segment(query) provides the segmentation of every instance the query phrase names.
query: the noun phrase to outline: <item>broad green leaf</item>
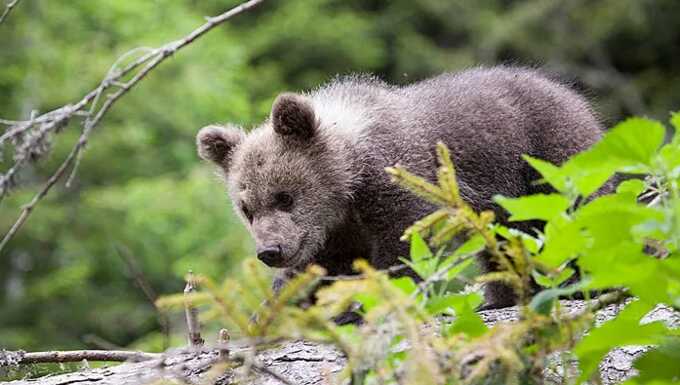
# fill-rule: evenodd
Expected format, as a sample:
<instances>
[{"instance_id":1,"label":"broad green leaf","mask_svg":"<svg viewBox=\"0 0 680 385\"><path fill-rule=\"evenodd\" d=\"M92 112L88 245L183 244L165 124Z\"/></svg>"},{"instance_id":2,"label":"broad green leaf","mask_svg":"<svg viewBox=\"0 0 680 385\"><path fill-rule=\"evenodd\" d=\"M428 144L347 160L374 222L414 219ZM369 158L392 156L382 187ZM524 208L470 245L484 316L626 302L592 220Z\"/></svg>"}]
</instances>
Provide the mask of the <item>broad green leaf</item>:
<instances>
[{"instance_id":1,"label":"broad green leaf","mask_svg":"<svg viewBox=\"0 0 680 385\"><path fill-rule=\"evenodd\" d=\"M410 257L413 262L418 262L424 259L428 259L433 257L433 255L426 243L420 235L416 232L414 232L411 237L410 250Z\"/></svg>"},{"instance_id":2,"label":"broad green leaf","mask_svg":"<svg viewBox=\"0 0 680 385\"><path fill-rule=\"evenodd\" d=\"M561 192L565 191L567 187L566 183L566 179L562 174L559 167L549 162L523 154L523 159L529 163L531 167L540 173L543 179L536 182L543 182L548 183L557 190Z\"/></svg>"},{"instance_id":3,"label":"broad green leaf","mask_svg":"<svg viewBox=\"0 0 680 385\"><path fill-rule=\"evenodd\" d=\"M554 288L541 291L533 297L528 307L535 312L546 315L550 314L554 301L561 296L567 296L581 290L588 285L588 281L584 280L576 284L563 288Z\"/></svg>"},{"instance_id":4,"label":"broad green leaf","mask_svg":"<svg viewBox=\"0 0 680 385\"><path fill-rule=\"evenodd\" d=\"M447 280L451 280L456 278L460 274L473 264L476 260L472 258L469 258L459 263L452 268L447 272Z\"/></svg>"},{"instance_id":5,"label":"broad green leaf","mask_svg":"<svg viewBox=\"0 0 680 385\"><path fill-rule=\"evenodd\" d=\"M484 239L480 234L476 234L471 237L465 242L461 245L455 250L454 255L461 256L475 254L480 251L483 250L486 244Z\"/></svg>"},{"instance_id":6,"label":"broad green leaf","mask_svg":"<svg viewBox=\"0 0 680 385\"><path fill-rule=\"evenodd\" d=\"M658 160L660 164L663 169L668 170L668 177L673 178L680 178L680 134L678 134L678 143L671 143L666 145L659 151Z\"/></svg>"},{"instance_id":7,"label":"broad green leaf","mask_svg":"<svg viewBox=\"0 0 680 385\"><path fill-rule=\"evenodd\" d=\"M632 294L639 298L639 302L644 302L649 304L666 303L671 303L673 282L677 285L677 276L664 262L644 253L641 245L633 242L621 242L620 244L604 249L596 249L585 252L577 262L582 271L589 273L592 279L589 289L601 289L619 286L623 286L629 288Z\"/></svg>"},{"instance_id":8,"label":"broad green leaf","mask_svg":"<svg viewBox=\"0 0 680 385\"><path fill-rule=\"evenodd\" d=\"M555 286L561 285L563 283L568 279L574 275L575 271L574 269L567 267L560 272L558 276L554 278L554 282Z\"/></svg>"},{"instance_id":9,"label":"broad green leaf","mask_svg":"<svg viewBox=\"0 0 680 385\"><path fill-rule=\"evenodd\" d=\"M422 279L426 279L432 275L436 270L438 259L433 257L433 258L422 259L416 262L414 262L408 259L400 257L399 260L409 267L419 275Z\"/></svg>"},{"instance_id":10,"label":"broad green leaf","mask_svg":"<svg viewBox=\"0 0 680 385\"><path fill-rule=\"evenodd\" d=\"M506 239L511 239L513 236L513 234L509 228L500 224L494 224L493 227L495 234L500 236Z\"/></svg>"},{"instance_id":11,"label":"broad green leaf","mask_svg":"<svg viewBox=\"0 0 680 385\"><path fill-rule=\"evenodd\" d=\"M575 177L570 179L574 186L581 196L589 196L597 191L608 180L613 176L617 168L615 164L603 162L596 168L588 168L577 166L580 170L578 175Z\"/></svg>"},{"instance_id":12,"label":"broad green leaf","mask_svg":"<svg viewBox=\"0 0 680 385\"><path fill-rule=\"evenodd\" d=\"M622 182L617 186L616 192L619 194L630 194L636 197L642 193L645 188L645 184L643 180L637 179L630 179Z\"/></svg>"},{"instance_id":13,"label":"broad green leaf","mask_svg":"<svg viewBox=\"0 0 680 385\"><path fill-rule=\"evenodd\" d=\"M380 299L375 295L371 293L359 293L354 296L355 300L361 303L363 311L367 313L371 311L374 308L380 303Z\"/></svg>"},{"instance_id":14,"label":"broad green leaf","mask_svg":"<svg viewBox=\"0 0 680 385\"><path fill-rule=\"evenodd\" d=\"M664 381L667 383L677 382L680 378L680 337L674 336L668 338L656 348L654 348L635 361L635 368L640 372L636 379L639 383L647 384L653 381Z\"/></svg>"},{"instance_id":15,"label":"broad green leaf","mask_svg":"<svg viewBox=\"0 0 680 385\"><path fill-rule=\"evenodd\" d=\"M657 121L643 118L630 118L612 128L594 148L591 154L598 154L594 158L584 157L587 159L600 159L603 157L613 158L623 166L627 163L632 166L636 163L651 165L650 161L663 142L666 130L664 126Z\"/></svg>"},{"instance_id":16,"label":"broad green leaf","mask_svg":"<svg viewBox=\"0 0 680 385\"><path fill-rule=\"evenodd\" d=\"M517 198L509 198L501 196L495 196L494 200L511 214L509 221L522 221L535 219L548 221L565 211L570 205L570 201L564 196L557 194L536 194Z\"/></svg>"},{"instance_id":17,"label":"broad green leaf","mask_svg":"<svg viewBox=\"0 0 680 385\"><path fill-rule=\"evenodd\" d=\"M520 235L523 245L530 253L534 254L538 254L543 244L543 240L541 239L525 233L521 233Z\"/></svg>"},{"instance_id":18,"label":"broad green leaf","mask_svg":"<svg viewBox=\"0 0 680 385\"><path fill-rule=\"evenodd\" d=\"M550 267L557 268L565 262L577 256L585 247L587 243L579 224L565 217L560 216L547 223L545 230L545 235L544 248L536 258Z\"/></svg>"},{"instance_id":19,"label":"broad green leaf","mask_svg":"<svg viewBox=\"0 0 680 385\"><path fill-rule=\"evenodd\" d=\"M620 312L617 317L590 331L576 346L574 351L580 362L581 375L578 381L579 383L590 377L597 368L602 359L608 351L615 347L627 345L644 345L658 343L666 330L665 326L661 323L657 322L641 325L640 321L643 316L655 307L640 301L634 301Z\"/></svg>"},{"instance_id":20,"label":"broad green leaf","mask_svg":"<svg viewBox=\"0 0 680 385\"><path fill-rule=\"evenodd\" d=\"M476 337L485 333L488 329L480 317L474 310L483 302L482 297L476 293L464 294L466 295L459 294L449 295L446 304L454 309L456 316L454 323L447 329L447 334L463 333L471 337Z\"/></svg>"},{"instance_id":21,"label":"broad green leaf","mask_svg":"<svg viewBox=\"0 0 680 385\"><path fill-rule=\"evenodd\" d=\"M415 271L421 278L425 279L434 273L438 262L421 236L416 231L411 235L410 254L410 260L404 259L400 259Z\"/></svg>"},{"instance_id":22,"label":"broad green leaf","mask_svg":"<svg viewBox=\"0 0 680 385\"><path fill-rule=\"evenodd\" d=\"M668 288L668 294L670 298L669 303L677 308L680 308L680 279L676 278L680 276L680 258L676 255L672 255L661 262L661 269L666 272L670 277L674 277L671 281L671 283Z\"/></svg>"},{"instance_id":23,"label":"broad green leaf","mask_svg":"<svg viewBox=\"0 0 680 385\"><path fill-rule=\"evenodd\" d=\"M562 270L556 277L551 277L534 270L531 274L538 285L549 288L558 286L568 279L575 273L574 269L567 267Z\"/></svg>"},{"instance_id":24,"label":"broad green leaf","mask_svg":"<svg viewBox=\"0 0 680 385\"><path fill-rule=\"evenodd\" d=\"M411 277L405 276L397 278L390 279L390 283L401 290L408 295L412 294L417 288L416 284Z\"/></svg>"},{"instance_id":25,"label":"broad green leaf","mask_svg":"<svg viewBox=\"0 0 680 385\"><path fill-rule=\"evenodd\" d=\"M537 284L543 287L544 287L548 288L553 286L553 282L552 282L551 278L537 271L532 271L531 273L532 277Z\"/></svg>"},{"instance_id":26,"label":"broad green leaf","mask_svg":"<svg viewBox=\"0 0 680 385\"><path fill-rule=\"evenodd\" d=\"M614 127L603 136L602 140L589 149L573 157L562 166L559 173L565 178L573 181L574 185L583 196L589 196L594 192L612 176L615 171L638 172L647 171L652 165L654 155L664 141L665 129L659 122L641 118L631 118Z\"/></svg>"},{"instance_id":27,"label":"broad green leaf","mask_svg":"<svg viewBox=\"0 0 680 385\"><path fill-rule=\"evenodd\" d=\"M593 240L593 248L605 248L614 246L625 241L641 241L634 238L633 227L652 220L663 220L663 213L658 209L645 206L637 203L636 194L624 192L597 198L579 209L575 215L579 228L584 229Z\"/></svg>"},{"instance_id":28,"label":"broad green leaf","mask_svg":"<svg viewBox=\"0 0 680 385\"><path fill-rule=\"evenodd\" d=\"M439 315L444 314L446 310L453 309L453 304L456 300L456 294L449 294L451 295L436 296L429 298L426 304L426 309L429 314L434 315Z\"/></svg>"},{"instance_id":29,"label":"broad green leaf","mask_svg":"<svg viewBox=\"0 0 680 385\"><path fill-rule=\"evenodd\" d=\"M670 121L675 131L675 138L679 138L680 136L680 111L676 111L671 113L671 117Z\"/></svg>"},{"instance_id":30,"label":"broad green leaf","mask_svg":"<svg viewBox=\"0 0 680 385\"><path fill-rule=\"evenodd\" d=\"M627 240L607 248L600 248L584 251L583 255L576 262L583 271L591 274L592 278L590 289L601 289L619 286L626 286L632 289L639 284L652 291L660 289L665 293L665 281L662 276L655 277L658 261L642 252L641 245ZM633 292L637 295L644 295L644 292Z\"/></svg>"},{"instance_id":31,"label":"broad green leaf","mask_svg":"<svg viewBox=\"0 0 680 385\"><path fill-rule=\"evenodd\" d=\"M469 239L456 249L453 254L446 258L439 264L438 268L448 268L458 260L462 259L464 257L475 254L484 249L485 245L485 241L481 235L477 234ZM457 264L454 267L450 268L447 274L447 280L455 279L454 278L472 264L473 259L469 258Z\"/></svg>"}]
</instances>

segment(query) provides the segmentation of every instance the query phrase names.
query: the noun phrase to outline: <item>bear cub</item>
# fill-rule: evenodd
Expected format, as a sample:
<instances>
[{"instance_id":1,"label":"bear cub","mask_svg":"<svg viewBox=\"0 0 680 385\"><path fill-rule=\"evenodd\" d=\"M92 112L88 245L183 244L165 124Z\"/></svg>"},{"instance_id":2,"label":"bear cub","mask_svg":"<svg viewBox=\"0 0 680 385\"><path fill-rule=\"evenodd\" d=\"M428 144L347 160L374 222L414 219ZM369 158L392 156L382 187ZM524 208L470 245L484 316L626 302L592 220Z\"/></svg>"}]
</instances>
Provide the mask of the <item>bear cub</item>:
<instances>
[{"instance_id":1,"label":"bear cub","mask_svg":"<svg viewBox=\"0 0 680 385\"><path fill-rule=\"evenodd\" d=\"M351 274L353 260L365 258L376 268L383 269L400 263L398 257L408 255L408 244L398 240L405 228L436 208L390 181L384 167L400 164L410 171L434 181L437 168L435 146L439 140L449 147L459 180L461 196L477 210L494 210L499 220L505 223L508 215L491 200L496 193L512 197L548 191L546 187L534 184L539 176L520 156L525 154L559 164L598 141L603 131L587 101L567 86L551 80L536 70L516 67L474 68L458 73L447 73L406 86L393 86L369 76L351 76L337 79L311 92L281 94L273 104L270 118L249 132L234 126L206 126L196 135L199 156L217 165L226 182L233 205L255 240L257 257L267 265L280 269L280 276L285 277L313 262L324 267L330 275ZM486 308L511 306L515 300L512 290L501 283L490 283L485 288ZM482 255L479 262L487 272L498 268ZM530 232L531 224L509 224Z\"/></svg>"}]
</instances>

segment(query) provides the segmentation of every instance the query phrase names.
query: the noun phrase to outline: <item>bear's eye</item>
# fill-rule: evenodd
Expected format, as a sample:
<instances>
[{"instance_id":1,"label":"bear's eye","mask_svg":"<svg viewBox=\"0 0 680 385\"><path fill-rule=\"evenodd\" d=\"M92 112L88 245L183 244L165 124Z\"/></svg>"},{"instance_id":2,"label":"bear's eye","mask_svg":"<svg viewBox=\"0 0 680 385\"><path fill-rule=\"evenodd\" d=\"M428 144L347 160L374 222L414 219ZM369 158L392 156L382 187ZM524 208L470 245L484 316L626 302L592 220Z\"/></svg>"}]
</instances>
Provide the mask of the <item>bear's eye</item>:
<instances>
[{"instance_id":1,"label":"bear's eye","mask_svg":"<svg viewBox=\"0 0 680 385\"><path fill-rule=\"evenodd\" d=\"M276 206L283 210L286 210L291 208L293 204L293 198L289 193L285 192L279 192L274 195L274 198Z\"/></svg>"},{"instance_id":2,"label":"bear's eye","mask_svg":"<svg viewBox=\"0 0 680 385\"><path fill-rule=\"evenodd\" d=\"M243 213L243 214L251 224L253 219L252 214L248 208L242 202L241 207L241 209Z\"/></svg>"}]
</instances>

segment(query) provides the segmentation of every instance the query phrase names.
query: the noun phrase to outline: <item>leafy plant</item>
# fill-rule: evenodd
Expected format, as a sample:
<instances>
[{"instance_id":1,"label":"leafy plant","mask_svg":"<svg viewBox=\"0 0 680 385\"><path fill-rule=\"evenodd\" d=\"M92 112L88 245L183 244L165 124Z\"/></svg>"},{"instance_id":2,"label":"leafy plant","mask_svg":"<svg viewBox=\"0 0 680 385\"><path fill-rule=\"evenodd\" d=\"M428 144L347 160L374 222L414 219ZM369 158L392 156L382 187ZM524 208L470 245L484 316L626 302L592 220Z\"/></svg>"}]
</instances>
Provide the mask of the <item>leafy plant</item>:
<instances>
[{"instance_id":1,"label":"leafy plant","mask_svg":"<svg viewBox=\"0 0 680 385\"><path fill-rule=\"evenodd\" d=\"M562 364L554 358L556 352L570 351L581 372L564 379L564 383L581 383L597 378L597 367L606 353L615 347L630 344L654 346L635 364L641 373L627 384L667 383L678 379L680 333L660 322L646 322L643 317L660 304L680 310L680 262L677 255L680 227L680 114L673 114L671 121L676 133L671 142L663 144L665 129L660 123L645 119L630 119L612 128L597 145L559 166L526 156L527 160L556 192L515 198L496 197L496 202L510 213L510 221L539 220L546 222L542 232L530 235L494 222L493 212L475 212L460 196L454 167L444 144L436 146L440 164L437 183L431 183L399 167L387 169L394 180L440 208L405 230L404 239L411 242L410 258L402 260L423 279L417 283L409 277L391 278L387 272L375 270L364 261L356 261L357 276L335 282L316 290L316 303L304 309L296 305L296 299L308 296L325 272L313 266L289 283L277 297L269 288L267 275L254 260L245 261L243 281L227 280L219 285L204 277L205 291L195 295L191 300L206 307L203 318L231 324L257 350L284 339L301 338L333 343L348 357L348 364L338 379L350 379L352 384L470 384L477 383L542 384L545 368ZM475 310L483 301L473 284L502 280L518 295L520 320L487 327ZM587 296L598 289L608 292L587 303L584 312L565 315L558 299L581 291ZM475 255L484 250L500 265L500 271L470 278L469 273ZM362 325L337 326L331 320L357 302L361 304ZM593 195L618 172L646 176L624 180L611 195ZM614 319L596 327L595 312L612 303L624 307ZM159 304L169 306L183 304L184 296L164 298ZM450 282L462 279L472 290L452 291ZM530 290L532 280L543 288L535 294Z\"/></svg>"}]
</instances>

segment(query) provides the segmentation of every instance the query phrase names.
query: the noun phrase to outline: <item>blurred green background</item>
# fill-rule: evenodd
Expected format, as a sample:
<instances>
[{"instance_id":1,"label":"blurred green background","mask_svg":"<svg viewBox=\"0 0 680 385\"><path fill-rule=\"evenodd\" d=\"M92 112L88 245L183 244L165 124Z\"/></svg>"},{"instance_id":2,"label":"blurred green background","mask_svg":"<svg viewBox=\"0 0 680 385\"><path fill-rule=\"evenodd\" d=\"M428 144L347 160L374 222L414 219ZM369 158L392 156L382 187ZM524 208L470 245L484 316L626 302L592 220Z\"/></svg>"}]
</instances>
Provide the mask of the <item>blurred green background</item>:
<instances>
[{"instance_id":1,"label":"blurred green background","mask_svg":"<svg viewBox=\"0 0 680 385\"><path fill-rule=\"evenodd\" d=\"M588 0L552 1L469 0L451 1L427 0L284 0L268 2L214 30L166 62L114 107L93 135L73 185L68 190L60 184L39 207L15 239L0 254L0 348L38 350L126 345L154 351L163 348L158 315L134 277L140 270L156 295L180 292L187 269L220 279L253 250L247 234L231 213L231 206L212 168L199 162L194 149L194 136L199 127L213 122L234 122L249 127L266 117L273 99L280 91L313 88L337 74L368 71L394 83L408 83L434 74L482 64L507 63L540 66L559 74L589 96L607 125L635 113L666 120L668 111L680 107L680 0ZM208 16L219 14L238 2L211 0L23 0L0 27L0 118L25 120L32 110L46 111L76 101L97 84L118 56L138 46L156 47L187 34ZM51 155L20 175L21 187L0 204L0 232L4 233L16 218L19 208L61 161L80 132L74 122L56 139L57 145ZM169 320L176 344L182 341L182 320L173 315ZM6 155L0 169L6 172L11 159ZM137 267L131 269L124 261L132 259Z\"/></svg>"}]
</instances>

